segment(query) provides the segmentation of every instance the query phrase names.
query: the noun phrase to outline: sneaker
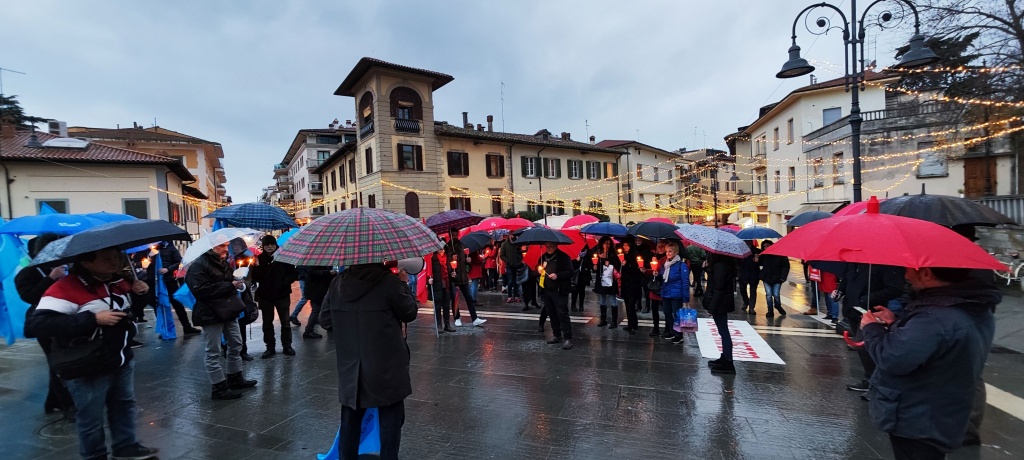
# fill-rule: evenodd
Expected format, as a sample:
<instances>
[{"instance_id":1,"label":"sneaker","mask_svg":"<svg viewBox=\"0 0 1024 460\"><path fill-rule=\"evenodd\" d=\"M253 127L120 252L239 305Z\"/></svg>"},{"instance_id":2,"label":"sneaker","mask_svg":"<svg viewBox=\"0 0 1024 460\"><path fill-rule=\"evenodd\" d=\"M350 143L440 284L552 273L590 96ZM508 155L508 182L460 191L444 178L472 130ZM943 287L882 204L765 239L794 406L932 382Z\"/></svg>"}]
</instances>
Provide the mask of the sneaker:
<instances>
[{"instance_id":1,"label":"sneaker","mask_svg":"<svg viewBox=\"0 0 1024 460\"><path fill-rule=\"evenodd\" d=\"M456 327L461 327L463 325L461 319L456 319L454 324L455 324Z\"/></svg>"},{"instance_id":2,"label":"sneaker","mask_svg":"<svg viewBox=\"0 0 1024 460\"><path fill-rule=\"evenodd\" d=\"M143 460L155 458L158 451L158 449L145 447L138 443L123 448L115 452L112 458L116 460Z\"/></svg>"},{"instance_id":3,"label":"sneaker","mask_svg":"<svg viewBox=\"0 0 1024 460\"><path fill-rule=\"evenodd\" d=\"M453 327L446 325L443 330L446 332L458 332Z\"/></svg>"},{"instance_id":4,"label":"sneaker","mask_svg":"<svg viewBox=\"0 0 1024 460\"><path fill-rule=\"evenodd\" d=\"M684 341L684 337L681 335L677 335L671 339L671 342L674 344L678 344Z\"/></svg>"},{"instance_id":5,"label":"sneaker","mask_svg":"<svg viewBox=\"0 0 1024 460\"><path fill-rule=\"evenodd\" d=\"M651 338L658 337L660 334L660 330L656 328L649 333L649 337L653 337Z\"/></svg>"},{"instance_id":6,"label":"sneaker","mask_svg":"<svg viewBox=\"0 0 1024 460\"><path fill-rule=\"evenodd\" d=\"M130 348L135 349L133 348L138 348L144 346L144 344L140 342L133 339L130 342Z\"/></svg>"},{"instance_id":7,"label":"sneaker","mask_svg":"<svg viewBox=\"0 0 1024 460\"><path fill-rule=\"evenodd\" d=\"M290 316L289 320L292 325L297 326L301 326L301 322L294 316Z\"/></svg>"},{"instance_id":8,"label":"sneaker","mask_svg":"<svg viewBox=\"0 0 1024 460\"><path fill-rule=\"evenodd\" d=\"M506 299L506 303L513 303L514 299L510 297Z\"/></svg>"},{"instance_id":9,"label":"sneaker","mask_svg":"<svg viewBox=\"0 0 1024 460\"><path fill-rule=\"evenodd\" d=\"M240 358L244 361L252 361L254 358L252 356L247 353L240 353Z\"/></svg>"},{"instance_id":10,"label":"sneaker","mask_svg":"<svg viewBox=\"0 0 1024 460\"><path fill-rule=\"evenodd\" d=\"M863 380L857 383L847 385L846 388L851 391L863 392L867 392L869 390L870 386L867 380Z\"/></svg>"},{"instance_id":11,"label":"sneaker","mask_svg":"<svg viewBox=\"0 0 1024 460\"><path fill-rule=\"evenodd\" d=\"M473 326L480 326L487 322L487 320L482 318L478 318L473 321Z\"/></svg>"},{"instance_id":12,"label":"sneaker","mask_svg":"<svg viewBox=\"0 0 1024 460\"><path fill-rule=\"evenodd\" d=\"M662 338L665 340L670 340L674 338L675 336L675 334L670 331L667 331L661 335L661 339Z\"/></svg>"},{"instance_id":13,"label":"sneaker","mask_svg":"<svg viewBox=\"0 0 1024 460\"><path fill-rule=\"evenodd\" d=\"M816 315L818 314L817 310L812 308L807 311L803 312L803 315L807 315L809 316ZM781 313L779 314L784 314L784 310L779 312Z\"/></svg>"}]
</instances>

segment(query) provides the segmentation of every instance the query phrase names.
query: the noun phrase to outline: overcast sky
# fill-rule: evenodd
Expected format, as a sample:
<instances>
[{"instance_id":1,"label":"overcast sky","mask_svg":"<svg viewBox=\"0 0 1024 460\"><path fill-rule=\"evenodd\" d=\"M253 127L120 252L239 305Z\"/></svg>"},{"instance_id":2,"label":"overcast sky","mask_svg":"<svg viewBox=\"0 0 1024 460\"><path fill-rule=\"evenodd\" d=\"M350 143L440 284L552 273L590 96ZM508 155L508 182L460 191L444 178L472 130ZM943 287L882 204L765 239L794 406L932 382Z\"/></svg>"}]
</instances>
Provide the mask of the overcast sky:
<instances>
[{"instance_id":1,"label":"overcast sky","mask_svg":"<svg viewBox=\"0 0 1024 460\"><path fill-rule=\"evenodd\" d=\"M431 0L169 2L0 0L0 66L26 74L2 73L4 94L17 94L28 114L68 121L69 126L109 127L153 124L223 144L228 192L237 204L256 200L262 187L272 184L272 165L282 159L298 128L325 128L334 119L354 119L354 99L332 94L359 59L365 56L453 75L454 81L435 93L435 119L459 123L465 110L473 123L486 123L486 114L495 115L495 129L531 134L544 127L553 133L570 132L574 139L634 139L662 149L725 147L723 137L755 119L758 108L809 82L807 77L783 81L773 77L786 59L793 18L810 0L665 0L661 1ZM818 39L800 27L797 37L807 59L842 63L841 34L834 32ZM869 55L883 65L892 64L892 44L906 39L906 26L900 32L885 32ZM818 80L837 78L836 70L819 65ZM847 1L835 0L846 11Z\"/></svg>"}]
</instances>

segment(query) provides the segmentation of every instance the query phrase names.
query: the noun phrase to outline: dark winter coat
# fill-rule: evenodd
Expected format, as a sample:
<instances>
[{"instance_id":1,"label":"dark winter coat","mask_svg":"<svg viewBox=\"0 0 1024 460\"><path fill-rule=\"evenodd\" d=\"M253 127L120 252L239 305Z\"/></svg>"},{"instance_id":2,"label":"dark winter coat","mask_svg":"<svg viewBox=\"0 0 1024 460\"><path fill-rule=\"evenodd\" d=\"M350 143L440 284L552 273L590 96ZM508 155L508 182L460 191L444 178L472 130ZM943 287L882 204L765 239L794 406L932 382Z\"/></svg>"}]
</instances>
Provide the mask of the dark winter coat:
<instances>
[{"instance_id":1,"label":"dark winter coat","mask_svg":"<svg viewBox=\"0 0 1024 460\"><path fill-rule=\"evenodd\" d=\"M456 260L457 264L451 282L457 285L464 285L469 283L469 264L466 260L465 248L459 239L455 238L445 246L445 251L448 256L448 260Z\"/></svg>"},{"instance_id":2,"label":"dark winter coat","mask_svg":"<svg viewBox=\"0 0 1024 460\"><path fill-rule=\"evenodd\" d=\"M618 286L613 274L612 286L602 286L602 271L607 264L613 267L615 272L621 271L621 265L616 253L613 251L609 251L608 258L603 258L599 257L597 265L594 268L594 292L598 294L609 295L618 295Z\"/></svg>"},{"instance_id":3,"label":"dark winter coat","mask_svg":"<svg viewBox=\"0 0 1024 460\"><path fill-rule=\"evenodd\" d=\"M581 258L572 260L573 266L575 272L573 276L576 276L575 285L578 286L589 286L592 280L592 273L593 267L589 251L584 251L584 252Z\"/></svg>"},{"instance_id":4,"label":"dark winter coat","mask_svg":"<svg viewBox=\"0 0 1024 460\"><path fill-rule=\"evenodd\" d=\"M211 251L208 251L195 260L188 268L184 281L196 300L192 313L192 323L197 326L203 326L226 322L219 319L212 309L211 303L238 294L233 284L233 271L227 262Z\"/></svg>"},{"instance_id":5,"label":"dark winter coat","mask_svg":"<svg viewBox=\"0 0 1024 460\"><path fill-rule=\"evenodd\" d=\"M301 271L305 273L305 279L303 296L311 302L321 304L327 293L335 275L330 267L322 266L324 267L309 267Z\"/></svg>"},{"instance_id":6,"label":"dark winter coat","mask_svg":"<svg viewBox=\"0 0 1024 460\"><path fill-rule=\"evenodd\" d=\"M789 260L786 256L770 255L762 255L759 255L759 263L761 267L760 272L760 280L772 285L779 284L786 282L790 268Z\"/></svg>"},{"instance_id":7,"label":"dark winter coat","mask_svg":"<svg viewBox=\"0 0 1024 460\"><path fill-rule=\"evenodd\" d=\"M571 258L562 251L557 250L551 255L546 253L541 256L540 262L545 265L545 277L549 274L556 274L556 280L544 279L545 291L552 289L559 294L564 295L568 295L572 290L571 283L571 279L573 275L573 264Z\"/></svg>"},{"instance_id":8,"label":"dark winter coat","mask_svg":"<svg viewBox=\"0 0 1024 460\"><path fill-rule=\"evenodd\" d=\"M689 270L686 263L686 259L681 259L670 267L668 281L664 283L660 293L661 299L682 299L684 303L690 301L689 274ZM667 260L665 265L660 265L657 276L664 276L664 271Z\"/></svg>"},{"instance_id":9,"label":"dark winter coat","mask_svg":"<svg viewBox=\"0 0 1024 460\"><path fill-rule=\"evenodd\" d=\"M256 301L274 301L283 297L289 297L291 293L291 285L298 280L299 273L293 265L273 260L273 255L263 251L258 257L258 264L251 267L252 281L259 284L255 294Z\"/></svg>"},{"instance_id":10,"label":"dark winter coat","mask_svg":"<svg viewBox=\"0 0 1024 460\"><path fill-rule=\"evenodd\" d=\"M511 240L506 239L501 245L499 251L499 258L505 265L506 269L509 273L513 273L512 270L523 264L523 259L521 250L519 247L512 244Z\"/></svg>"},{"instance_id":11,"label":"dark winter coat","mask_svg":"<svg viewBox=\"0 0 1024 460\"><path fill-rule=\"evenodd\" d=\"M630 299L635 298L640 299L643 295L644 275L636 260L640 254L635 250L632 247L629 252L624 255L624 262L621 267L621 297Z\"/></svg>"},{"instance_id":12,"label":"dark winter coat","mask_svg":"<svg viewBox=\"0 0 1024 460\"><path fill-rule=\"evenodd\" d=\"M729 313L735 310L734 284L736 279L736 264L732 258L721 256L710 257L706 272L708 276L708 287L705 295L710 295L710 303L704 307L711 314Z\"/></svg>"},{"instance_id":13,"label":"dark winter coat","mask_svg":"<svg viewBox=\"0 0 1024 460\"><path fill-rule=\"evenodd\" d=\"M740 282L748 281L756 283L756 281L760 279L760 263L754 261L754 256L760 254L760 250L756 248L751 248L751 254L744 258L739 260L738 267L738 277Z\"/></svg>"},{"instance_id":14,"label":"dark winter coat","mask_svg":"<svg viewBox=\"0 0 1024 460\"><path fill-rule=\"evenodd\" d=\"M866 310L873 306L886 306L888 302L901 296L905 289L905 269L901 267L878 265L871 265L870 270L870 293L868 292L869 276L868 278L869 266L865 264L849 263L843 275L840 279L839 289L845 296L843 301L844 317L848 311L854 317L853 307L860 307Z\"/></svg>"},{"instance_id":15,"label":"dark winter coat","mask_svg":"<svg viewBox=\"0 0 1024 460\"><path fill-rule=\"evenodd\" d=\"M41 267L28 267L19 271L15 277L15 286L21 299L31 307L26 311L26 320L25 325L27 326L29 319L34 313L36 306L46 290L57 281L49 277L48 270ZM28 328L24 327L24 334L26 338L34 338L34 336L29 334Z\"/></svg>"},{"instance_id":16,"label":"dark winter coat","mask_svg":"<svg viewBox=\"0 0 1024 460\"><path fill-rule=\"evenodd\" d=\"M903 315L887 329L882 324L869 324L863 327L865 348L877 366L871 378L869 412L874 423L881 431L902 437L925 440L947 452L959 447L965 434L972 406L975 382L980 378L993 338L995 328L993 310L1001 300L1001 294L985 280L970 280L959 284L922 290L907 306Z\"/></svg>"},{"instance_id":17,"label":"dark winter coat","mask_svg":"<svg viewBox=\"0 0 1024 460\"><path fill-rule=\"evenodd\" d=\"M402 332L402 324L416 320L417 303L408 286L381 264L367 264L350 267L333 281L324 302L320 320L323 327L334 330L338 376L339 401L346 407L357 409L388 406L402 401L412 393L410 374L410 353Z\"/></svg>"}]
</instances>

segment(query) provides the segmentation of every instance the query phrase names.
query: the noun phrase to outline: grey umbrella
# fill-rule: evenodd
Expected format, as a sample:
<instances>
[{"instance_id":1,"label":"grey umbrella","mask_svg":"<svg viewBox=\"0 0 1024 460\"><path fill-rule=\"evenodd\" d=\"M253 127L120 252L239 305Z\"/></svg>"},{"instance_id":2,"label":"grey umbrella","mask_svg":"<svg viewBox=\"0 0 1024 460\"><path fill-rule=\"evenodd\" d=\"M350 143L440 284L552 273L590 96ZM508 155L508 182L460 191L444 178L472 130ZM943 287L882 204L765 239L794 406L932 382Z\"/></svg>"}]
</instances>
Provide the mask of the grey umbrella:
<instances>
[{"instance_id":1,"label":"grey umbrella","mask_svg":"<svg viewBox=\"0 0 1024 460\"><path fill-rule=\"evenodd\" d=\"M191 241L188 232L166 221L138 219L136 220L114 222L98 226L54 241L46 246L32 261L30 265L51 264L71 263L77 256L109 247L116 247L123 250L158 241L180 240Z\"/></svg>"}]
</instances>

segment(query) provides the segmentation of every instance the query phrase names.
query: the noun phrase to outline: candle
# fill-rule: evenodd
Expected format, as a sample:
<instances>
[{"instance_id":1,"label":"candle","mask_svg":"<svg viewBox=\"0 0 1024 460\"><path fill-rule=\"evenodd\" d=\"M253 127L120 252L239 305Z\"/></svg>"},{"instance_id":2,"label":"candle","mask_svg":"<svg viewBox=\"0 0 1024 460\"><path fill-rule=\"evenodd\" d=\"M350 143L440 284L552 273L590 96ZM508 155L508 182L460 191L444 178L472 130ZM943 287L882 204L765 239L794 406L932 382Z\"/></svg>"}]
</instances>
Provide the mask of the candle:
<instances>
[{"instance_id":1,"label":"candle","mask_svg":"<svg viewBox=\"0 0 1024 460\"><path fill-rule=\"evenodd\" d=\"M655 259L656 260L652 260L650 264L652 270L657 270L658 265L658 261Z\"/></svg>"},{"instance_id":2,"label":"candle","mask_svg":"<svg viewBox=\"0 0 1024 460\"><path fill-rule=\"evenodd\" d=\"M464 253L468 255L469 253L470 255L470 250L468 248L464 248Z\"/></svg>"},{"instance_id":3,"label":"candle","mask_svg":"<svg viewBox=\"0 0 1024 460\"><path fill-rule=\"evenodd\" d=\"M637 265L641 267L642 267L644 263L643 260L642 256L638 256L636 257Z\"/></svg>"},{"instance_id":4,"label":"candle","mask_svg":"<svg viewBox=\"0 0 1024 460\"><path fill-rule=\"evenodd\" d=\"M592 257L592 263L595 265L597 265L599 257L595 252Z\"/></svg>"},{"instance_id":5,"label":"candle","mask_svg":"<svg viewBox=\"0 0 1024 460\"><path fill-rule=\"evenodd\" d=\"M450 265L452 269L456 269L457 267L457 261L453 259L450 263Z\"/></svg>"}]
</instances>

